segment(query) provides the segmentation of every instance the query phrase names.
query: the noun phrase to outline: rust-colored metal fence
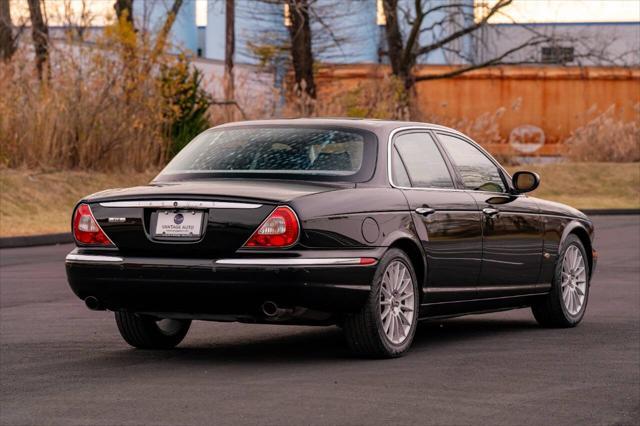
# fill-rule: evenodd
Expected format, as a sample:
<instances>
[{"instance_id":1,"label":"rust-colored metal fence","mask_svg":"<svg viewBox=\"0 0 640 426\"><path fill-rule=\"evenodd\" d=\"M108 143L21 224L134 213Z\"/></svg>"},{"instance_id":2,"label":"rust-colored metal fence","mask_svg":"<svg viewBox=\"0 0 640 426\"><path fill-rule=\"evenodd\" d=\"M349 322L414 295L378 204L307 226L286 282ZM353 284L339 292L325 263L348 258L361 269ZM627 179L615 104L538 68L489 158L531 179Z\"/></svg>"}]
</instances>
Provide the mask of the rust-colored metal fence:
<instances>
[{"instance_id":1,"label":"rust-colored metal fence","mask_svg":"<svg viewBox=\"0 0 640 426\"><path fill-rule=\"evenodd\" d=\"M531 66L509 66L483 69L467 73L454 78L422 81L417 84L418 107L426 116L443 118L446 123L461 119L472 120L486 113L494 113L500 109L499 130L502 142L491 151L499 151L505 148L518 148L518 142L523 142L522 152L527 154L527 142L542 145L538 147L531 145L529 151L539 155L555 155L562 151L561 143L576 129L612 105L616 105L616 114L626 121L639 120L640 90L640 68ZM321 97L348 91L364 80L382 78L388 71L384 66L370 65L324 66L318 74ZM439 74L452 68L443 66L424 66L418 70L419 74ZM544 143L540 144L540 131L543 132Z\"/></svg>"}]
</instances>

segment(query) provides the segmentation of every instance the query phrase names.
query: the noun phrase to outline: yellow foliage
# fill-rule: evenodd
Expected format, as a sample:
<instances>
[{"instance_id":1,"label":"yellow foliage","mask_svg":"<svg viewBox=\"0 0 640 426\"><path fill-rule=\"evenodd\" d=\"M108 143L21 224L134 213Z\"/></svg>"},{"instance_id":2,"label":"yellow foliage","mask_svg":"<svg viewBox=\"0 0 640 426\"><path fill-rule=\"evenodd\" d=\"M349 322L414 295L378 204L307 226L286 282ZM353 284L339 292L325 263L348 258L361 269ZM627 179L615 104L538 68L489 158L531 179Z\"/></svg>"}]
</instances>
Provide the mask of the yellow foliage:
<instances>
[{"instance_id":1,"label":"yellow foliage","mask_svg":"<svg viewBox=\"0 0 640 426\"><path fill-rule=\"evenodd\" d=\"M107 27L94 46L61 46L52 50L52 77L47 84L39 84L30 55L26 48L18 51L11 61L0 65L0 165L41 169L146 170L166 163L170 142L165 132L167 102L163 97L157 76L161 65L174 64L175 60L171 55L160 55L151 63L149 58L155 47L151 35L143 32L136 33L126 19L122 19L112 26Z\"/></svg>"}]
</instances>

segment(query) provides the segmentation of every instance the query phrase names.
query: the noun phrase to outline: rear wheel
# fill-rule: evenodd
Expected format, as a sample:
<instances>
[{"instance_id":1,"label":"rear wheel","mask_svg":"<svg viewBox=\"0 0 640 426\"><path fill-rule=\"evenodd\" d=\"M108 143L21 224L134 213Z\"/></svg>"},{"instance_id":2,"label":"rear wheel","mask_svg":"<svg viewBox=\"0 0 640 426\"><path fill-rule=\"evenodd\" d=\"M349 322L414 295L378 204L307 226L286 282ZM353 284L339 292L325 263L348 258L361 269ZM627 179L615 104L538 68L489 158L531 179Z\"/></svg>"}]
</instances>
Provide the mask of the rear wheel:
<instances>
[{"instance_id":1,"label":"rear wheel","mask_svg":"<svg viewBox=\"0 0 640 426\"><path fill-rule=\"evenodd\" d=\"M554 279L550 293L540 302L532 306L534 316L540 325L551 327L574 327L581 321L585 313L589 294L589 267L586 252L582 243L576 235L569 235L560 253L556 266Z\"/></svg>"},{"instance_id":2,"label":"rear wheel","mask_svg":"<svg viewBox=\"0 0 640 426\"><path fill-rule=\"evenodd\" d=\"M174 347L182 341L190 328L191 320L164 319L127 312L115 312L116 322L120 333L124 340L131 346L142 349L169 349Z\"/></svg>"},{"instance_id":3,"label":"rear wheel","mask_svg":"<svg viewBox=\"0 0 640 426\"><path fill-rule=\"evenodd\" d=\"M400 356L408 350L413 340L416 330L419 299L417 280L415 272L410 260L404 252L398 249L390 249L381 259L374 277L370 294L365 306L358 313L347 317L344 324L344 330L349 347L355 354L365 356L388 358Z\"/></svg>"}]
</instances>

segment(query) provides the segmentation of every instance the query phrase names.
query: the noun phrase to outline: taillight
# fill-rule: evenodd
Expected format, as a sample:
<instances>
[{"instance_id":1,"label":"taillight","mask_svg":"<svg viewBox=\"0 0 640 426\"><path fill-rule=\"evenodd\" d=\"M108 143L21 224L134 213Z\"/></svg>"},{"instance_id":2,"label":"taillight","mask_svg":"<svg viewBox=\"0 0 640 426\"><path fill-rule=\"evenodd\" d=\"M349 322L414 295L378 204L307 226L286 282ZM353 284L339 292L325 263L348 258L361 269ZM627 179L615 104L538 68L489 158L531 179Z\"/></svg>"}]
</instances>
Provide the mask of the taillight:
<instances>
[{"instance_id":1,"label":"taillight","mask_svg":"<svg viewBox=\"0 0 640 426\"><path fill-rule=\"evenodd\" d=\"M293 245L298 239L300 230L298 219L294 211L290 207L284 206L279 206L267 217L244 245L244 247L287 247Z\"/></svg>"},{"instance_id":2,"label":"taillight","mask_svg":"<svg viewBox=\"0 0 640 426\"><path fill-rule=\"evenodd\" d=\"M86 245L113 246L113 243L100 227L92 213L89 205L85 204L80 204L76 209L73 220L73 233L75 240L79 243Z\"/></svg>"}]
</instances>

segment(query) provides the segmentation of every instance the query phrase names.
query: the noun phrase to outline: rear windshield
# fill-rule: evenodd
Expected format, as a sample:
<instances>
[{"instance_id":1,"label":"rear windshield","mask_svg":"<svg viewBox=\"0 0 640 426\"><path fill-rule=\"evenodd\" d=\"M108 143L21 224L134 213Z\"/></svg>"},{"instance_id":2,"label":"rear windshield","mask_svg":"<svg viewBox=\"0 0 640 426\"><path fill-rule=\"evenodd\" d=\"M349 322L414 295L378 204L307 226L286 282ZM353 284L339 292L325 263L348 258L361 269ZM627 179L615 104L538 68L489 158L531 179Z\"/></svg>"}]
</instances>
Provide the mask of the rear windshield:
<instances>
[{"instance_id":1,"label":"rear windshield","mask_svg":"<svg viewBox=\"0 0 640 426\"><path fill-rule=\"evenodd\" d=\"M156 180L188 179L214 177L268 178L288 178L314 180L334 180L363 181L371 177L375 160L375 136L371 133L357 129L313 128L298 127L243 127L245 128L211 129L201 134L192 141L169 163Z\"/></svg>"}]
</instances>

